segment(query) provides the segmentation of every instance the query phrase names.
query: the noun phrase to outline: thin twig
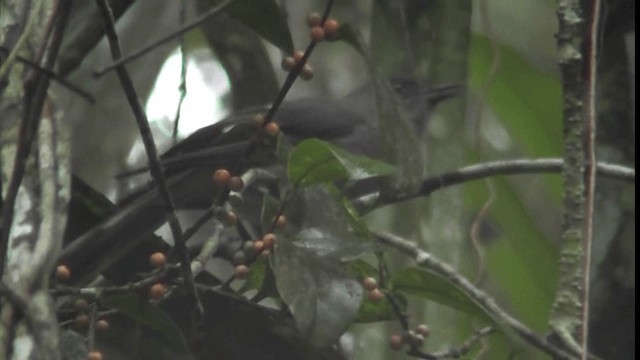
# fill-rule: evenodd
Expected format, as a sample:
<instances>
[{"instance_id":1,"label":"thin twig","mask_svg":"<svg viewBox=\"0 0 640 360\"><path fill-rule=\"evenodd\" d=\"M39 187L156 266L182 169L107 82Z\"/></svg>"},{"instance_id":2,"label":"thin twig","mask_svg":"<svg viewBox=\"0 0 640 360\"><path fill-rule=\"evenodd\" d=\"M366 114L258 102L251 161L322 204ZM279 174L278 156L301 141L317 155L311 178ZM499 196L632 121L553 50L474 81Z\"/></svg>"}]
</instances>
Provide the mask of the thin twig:
<instances>
[{"instance_id":1,"label":"thin twig","mask_svg":"<svg viewBox=\"0 0 640 360\"><path fill-rule=\"evenodd\" d=\"M178 138L178 130L182 106L187 93L187 85L186 81L188 60L186 51L187 51L183 34L180 34L179 39L181 60L180 83L178 88L179 92L179 99L174 119L174 126L172 135L172 139L175 145ZM179 16L180 24L182 27L186 20L186 0L182 0L180 4Z\"/></svg>"},{"instance_id":2,"label":"thin twig","mask_svg":"<svg viewBox=\"0 0 640 360\"><path fill-rule=\"evenodd\" d=\"M168 217L168 221L175 244L174 248L180 260L188 292L196 305L195 310L202 314L203 309L199 299L191 271L189 255L187 251L181 227L175 209L174 202L168 189L166 180L160 162L157 149L151 132L146 114L137 94L132 81L124 65L116 65L116 71L137 123L147 155L151 175L157 185L159 193L162 198ZM107 0L96 0L105 21L105 30L113 59L117 60L121 58L121 51L112 13Z\"/></svg>"},{"instance_id":3,"label":"thin twig","mask_svg":"<svg viewBox=\"0 0 640 360\"><path fill-rule=\"evenodd\" d=\"M479 341L486 336L495 333L496 329L490 326L489 326L474 332L474 334L459 347L450 349L450 350L434 353L431 354L438 359L446 359L451 358L456 359L461 357L468 353L473 345Z\"/></svg>"},{"instance_id":4,"label":"thin twig","mask_svg":"<svg viewBox=\"0 0 640 360\"><path fill-rule=\"evenodd\" d=\"M114 59L114 62L104 68L94 72L94 76L99 77L103 76L104 74L141 56L163 44L181 35L198 26L202 23L217 15L234 1L232 0L227 0L222 3L212 8L197 18L183 26L174 32L154 41L129 55L118 59Z\"/></svg>"},{"instance_id":5,"label":"thin twig","mask_svg":"<svg viewBox=\"0 0 640 360\"><path fill-rule=\"evenodd\" d=\"M80 96L84 99L91 103L95 103L95 98L88 92L82 89L78 86L70 82L53 71L49 69L41 67L38 64L19 55L15 56L15 60L20 62L27 66L32 68L44 74L64 87ZM7 53L10 51L6 48L0 47L0 52Z\"/></svg>"},{"instance_id":6,"label":"thin twig","mask_svg":"<svg viewBox=\"0 0 640 360\"><path fill-rule=\"evenodd\" d=\"M475 301L478 304L490 315L497 324L508 327L515 331L522 339L552 356L558 359L570 359L573 357L551 344L544 338L534 332L516 319L512 317L499 307L493 298L475 286L451 267L420 248L414 243L389 233L381 232L373 232L380 243L394 248L411 257L416 261L417 265L435 273L443 277L456 286Z\"/></svg>"}]
</instances>

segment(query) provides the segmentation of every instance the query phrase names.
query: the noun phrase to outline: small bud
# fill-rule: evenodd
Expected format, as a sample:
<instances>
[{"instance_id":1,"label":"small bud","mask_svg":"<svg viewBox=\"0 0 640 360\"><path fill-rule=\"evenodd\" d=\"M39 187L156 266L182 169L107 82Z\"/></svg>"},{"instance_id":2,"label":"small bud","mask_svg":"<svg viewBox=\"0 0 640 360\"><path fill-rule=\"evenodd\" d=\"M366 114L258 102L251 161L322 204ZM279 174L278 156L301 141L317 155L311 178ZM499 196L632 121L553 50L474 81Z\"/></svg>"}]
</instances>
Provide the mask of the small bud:
<instances>
[{"instance_id":1,"label":"small bud","mask_svg":"<svg viewBox=\"0 0 640 360\"><path fill-rule=\"evenodd\" d=\"M262 240L258 240L254 242L254 248L256 252L261 253L265 248L264 243Z\"/></svg>"},{"instance_id":2,"label":"small bud","mask_svg":"<svg viewBox=\"0 0 640 360\"><path fill-rule=\"evenodd\" d=\"M295 63L299 62L302 58L304 56L304 52L299 50L297 51L295 51L292 55L293 60L294 58Z\"/></svg>"},{"instance_id":3,"label":"small bud","mask_svg":"<svg viewBox=\"0 0 640 360\"><path fill-rule=\"evenodd\" d=\"M79 298L74 301L73 306L77 311L83 311L88 307L88 303L86 299L82 298Z\"/></svg>"},{"instance_id":4,"label":"small bud","mask_svg":"<svg viewBox=\"0 0 640 360\"><path fill-rule=\"evenodd\" d=\"M264 124L265 119L264 114L259 113L261 114L256 114L251 120L251 122L254 126L258 127L262 127ZM293 58L289 57L290 60L293 61Z\"/></svg>"},{"instance_id":5,"label":"small bud","mask_svg":"<svg viewBox=\"0 0 640 360\"><path fill-rule=\"evenodd\" d=\"M250 255L254 253L255 251L255 246L253 241L247 241L243 243L242 249L246 255Z\"/></svg>"},{"instance_id":6,"label":"small bud","mask_svg":"<svg viewBox=\"0 0 640 360\"><path fill-rule=\"evenodd\" d=\"M262 251L259 255L259 256L261 259L265 259L269 257L270 253L271 253L270 250L265 249L265 250Z\"/></svg>"},{"instance_id":7,"label":"small bud","mask_svg":"<svg viewBox=\"0 0 640 360\"><path fill-rule=\"evenodd\" d=\"M230 226L232 226L236 224L237 220L237 216L235 212L231 211L227 212L225 217L224 220L225 225Z\"/></svg>"}]
</instances>

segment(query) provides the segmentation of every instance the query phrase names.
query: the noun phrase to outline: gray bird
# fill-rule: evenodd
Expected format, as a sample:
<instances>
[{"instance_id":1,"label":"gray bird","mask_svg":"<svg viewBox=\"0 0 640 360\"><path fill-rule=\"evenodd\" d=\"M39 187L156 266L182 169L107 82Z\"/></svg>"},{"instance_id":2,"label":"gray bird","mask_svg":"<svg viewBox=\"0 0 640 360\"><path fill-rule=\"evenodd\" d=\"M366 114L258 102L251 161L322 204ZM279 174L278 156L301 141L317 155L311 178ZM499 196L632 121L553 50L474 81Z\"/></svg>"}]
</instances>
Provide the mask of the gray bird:
<instances>
[{"instance_id":1,"label":"gray bird","mask_svg":"<svg viewBox=\"0 0 640 360\"><path fill-rule=\"evenodd\" d=\"M250 108L210 126L200 129L165 153L162 158L168 185L177 209L203 209L211 206L216 190L210 178L216 169L225 168L241 171L255 164L245 158L249 141L241 133L237 136L226 130L240 124L249 123L255 114L264 112L266 108ZM286 138L293 144L308 138L316 138L330 142L351 152L376 158L380 155L377 113L373 93L370 86L363 86L344 98L336 100L316 99L304 99L283 103L276 114L275 119ZM149 236L166 221L164 206L156 188L151 184L123 201L114 213L97 226L77 238L64 248L60 261L69 265L72 270L79 268L83 269L74 280L78 283L92 279ZM392 87L403 102L416 130L421 132L433 108L441 101L460 93L460 85L450 85L424 90L416 80L403 78L391 80Z\"/></svg>"}]
</instances>

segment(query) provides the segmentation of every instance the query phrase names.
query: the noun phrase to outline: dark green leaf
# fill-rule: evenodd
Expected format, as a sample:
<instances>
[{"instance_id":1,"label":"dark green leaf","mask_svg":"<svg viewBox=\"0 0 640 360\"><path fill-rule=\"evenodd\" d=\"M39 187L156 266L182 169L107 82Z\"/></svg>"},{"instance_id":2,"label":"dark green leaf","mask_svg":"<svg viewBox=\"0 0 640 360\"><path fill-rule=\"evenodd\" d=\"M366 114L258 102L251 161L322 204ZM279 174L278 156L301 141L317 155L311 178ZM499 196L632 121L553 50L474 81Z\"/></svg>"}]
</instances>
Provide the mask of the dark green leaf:
<instances>
[{"instance_id":1,"label":"dark green leaf","mask_svg":"<svg viewBox=\"0 0 640 360\"><path fill-rule=\"evenodd\" d=\"M392 166L382 162L359 155L354 155L329 143L315 139L308 139L298 144L290 153L288 163L288 176L293 183L305 186L343 180L357 181L391 174L395 170Z\"/></svg>"},{"instance_id":2,"label":"dark green leaf","mask_svg":"<svg viewBox=\"0 0 640 360\"><path fill-rule=\"evenodd\" d=\"M260 36L286 53L293 54L293 43L288 25L284 16L276 2L273 0L235 0L228 8L230 15L240 22L256 31ZM220 0L208 0L214 5L220 2Z\"/></svg>"}]
</instances>

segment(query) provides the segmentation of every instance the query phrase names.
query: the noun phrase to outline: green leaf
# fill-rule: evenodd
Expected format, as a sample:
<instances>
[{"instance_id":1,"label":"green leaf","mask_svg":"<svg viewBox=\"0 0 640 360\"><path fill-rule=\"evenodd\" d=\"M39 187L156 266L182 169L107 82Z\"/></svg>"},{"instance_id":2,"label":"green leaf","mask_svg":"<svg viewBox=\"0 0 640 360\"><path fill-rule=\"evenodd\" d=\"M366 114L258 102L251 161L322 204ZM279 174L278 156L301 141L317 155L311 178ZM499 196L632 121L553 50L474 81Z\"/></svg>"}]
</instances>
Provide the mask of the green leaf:
<instances>
[{"instance_id":1,"label":"green leaf","mask_svg":"<svg viewBox=\"0 0 640 360\"><path fill-rule=\"evenodd\" d=\"M355 155L328 143L317 139L308 139L298 144L290 153L288 163L288 174L291 181L302 186L306 186L342 180L356 181L374 177L384 176L393 173L394 167L383 162L359 155Z\"/></svg>"},{"instance_id":2,"label":"green leaf","mask_svg":"<svg viewBox=\"0 0 640 360\"><path fill-rule=\"evenodd\" d=\"M275 0L235 0L227 8L231 16L237 20L255 31L263 38L288 54L293 54L293 43L289 27L284 16ZM211 1L213 7L222 1L221 0Z\"/></svg>"},{"instance_id":3,"label":"green leaf","mask_svg":"<svg viewBox=\"0 0 640 360\"><path fill-rule=\"evenodd\" d=\"M159 332L164 338L166 344L178 353L188 353L188 347L180 329L168 315L163 310L137 294L124 294L120 295L114 295L105 297L102 302L106 306L117 310L121 313L142 324Z\"/></svg>"},{"instance_id":4,"label":"green leaf","mask_svg":"<svg viewBox=\"0 0 640 360\"><path fill-rule=\"evenodd\" d=\"M431 272L417 268L407 268L394 275L391 282L395 291L401 291L427 299L452 308L487 321L492 321L490 315L472 299L457 287L442 277Z\"/></svg>"},{"instance_id":5,"label":"green leaf","mask_svg":"<svg viewBox=\"0 0 640 360\"><path fill-rule=\"evenodd\" d=\"M244 293L251 290L257 290L261 289L265 280L266 274L266 259L260 258L251 265L249 274L239 292Z\"/></svg>"}]
</instances>

